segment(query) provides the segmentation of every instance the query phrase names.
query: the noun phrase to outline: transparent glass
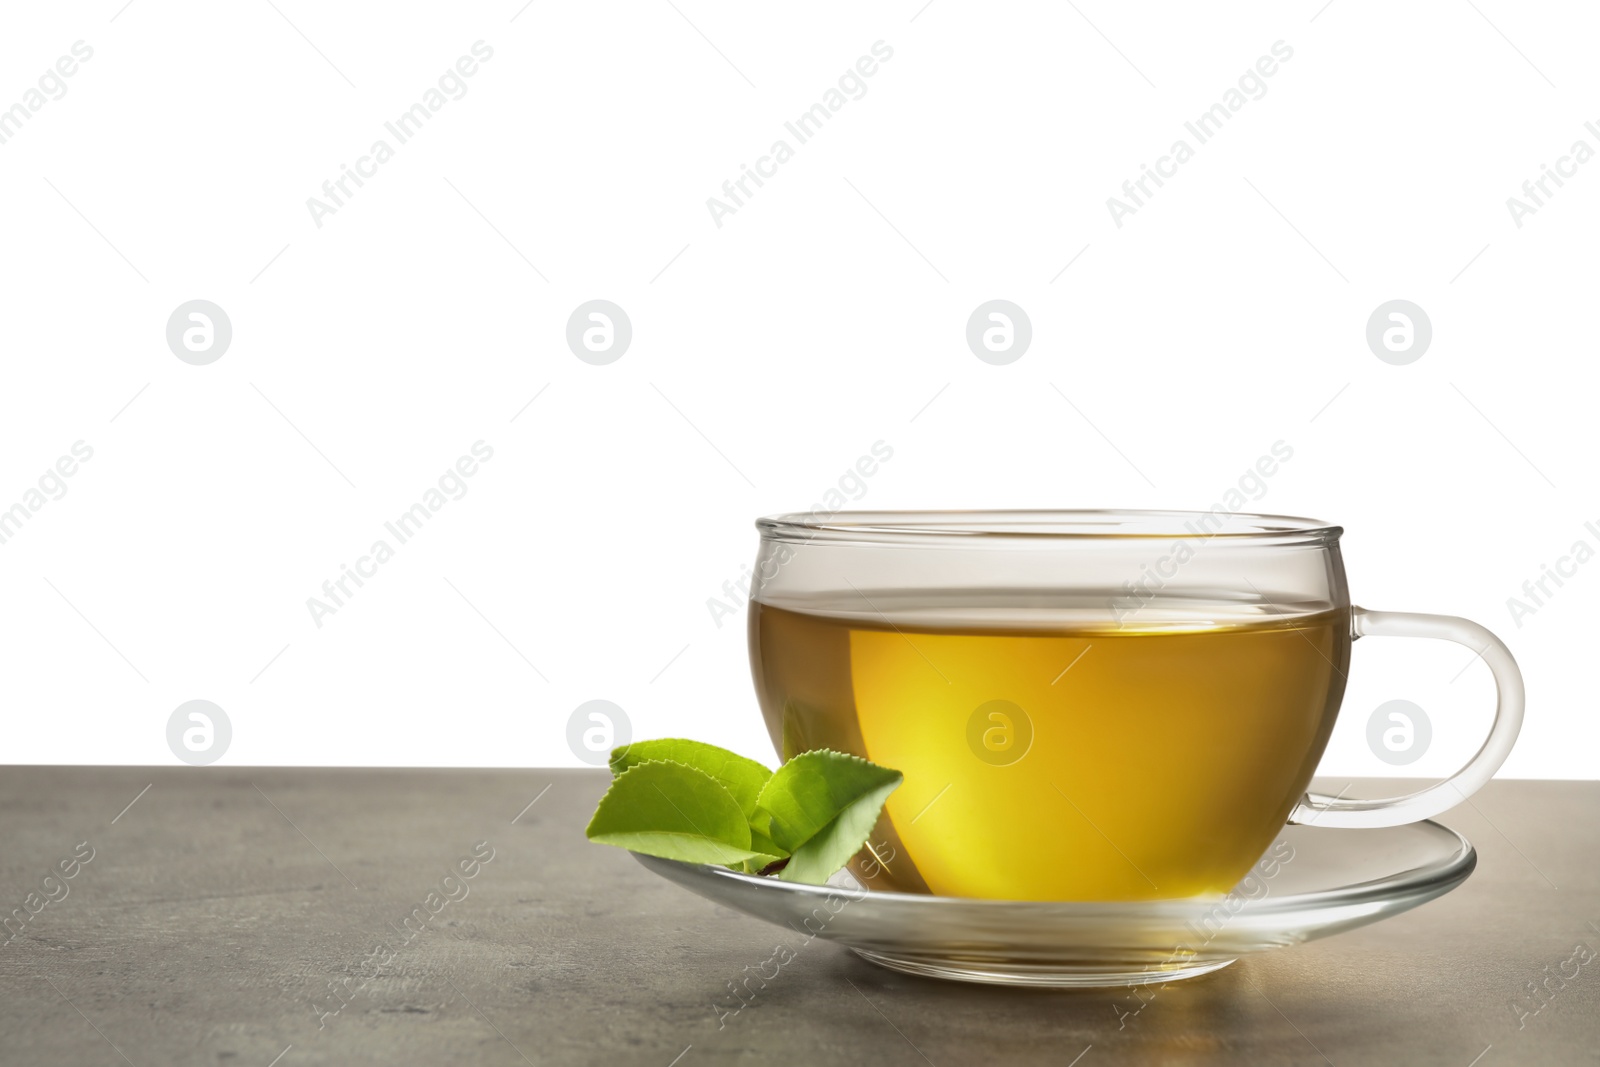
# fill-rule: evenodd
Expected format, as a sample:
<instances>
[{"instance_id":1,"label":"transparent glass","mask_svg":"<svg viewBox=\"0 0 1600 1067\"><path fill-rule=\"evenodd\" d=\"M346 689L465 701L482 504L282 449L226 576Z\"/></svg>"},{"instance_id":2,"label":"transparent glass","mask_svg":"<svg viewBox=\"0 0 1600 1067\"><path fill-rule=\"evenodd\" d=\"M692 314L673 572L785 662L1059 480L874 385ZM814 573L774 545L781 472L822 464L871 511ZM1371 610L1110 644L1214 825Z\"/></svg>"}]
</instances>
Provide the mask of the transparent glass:
<instances>
[{"instance_id":1,"label":"transparent glass","mask_svg":"<svg viewBox=\"0 0 1600 1067\"><path fill-rule=\"evenodd\" d=\"M1219 896L1232 890L1289 821L1350 828L1400 826L1445 811L1487 781L1508 755L1524 706L1520 675L1506 647L1481 626L1450 617L1365 611L1350 604L1336 526L1303 518L1219 512L1020 511L1016 512L871 512L774 516L757 521L761 536L750 608L750 649L755 686L770 735L783 758L823 746L853 753L905 773L852 871L876 889L943 896L1043 901L1125 901ZM1357 636L1426 636L1460 642L1485 658L1499 686L1496 721L1478 754L1453 778L1408 796L1368 802L1306 795L1333 726Z\"/></svg>"},{"instance_id":2,"label":"transparent glass","mask_svg":"<svg viewBox=\"0 0 1600 1067\"><path fill-rule=\"evenodd\" d=\"M806 936L836 941L877 965L922 976L1003 985L1063 987L1122 987L1166 983L1207 974L1236 960L1377 922L1439 897L1463 883L1476 866L1476 851L1461 835L1432 821L1367 831L1288 825L1232 891L1221 898L1103 902L985 900L880 891L881 875L864 882L842 870L825 886L806 885L636 854L641 865L706 898Z\"/></svg>"}]
</instances>

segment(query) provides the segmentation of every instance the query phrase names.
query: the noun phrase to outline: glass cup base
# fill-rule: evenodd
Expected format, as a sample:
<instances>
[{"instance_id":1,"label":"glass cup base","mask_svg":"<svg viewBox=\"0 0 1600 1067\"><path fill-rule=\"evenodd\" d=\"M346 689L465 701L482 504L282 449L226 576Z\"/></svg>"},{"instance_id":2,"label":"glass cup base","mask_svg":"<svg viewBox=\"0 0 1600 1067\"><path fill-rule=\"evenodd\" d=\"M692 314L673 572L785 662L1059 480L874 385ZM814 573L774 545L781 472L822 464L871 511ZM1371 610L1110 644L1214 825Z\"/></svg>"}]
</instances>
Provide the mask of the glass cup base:
<instances>
[{"instance_id":1,"label":"glass cup base","mask_svg":"<svg viewBox=\"0 0 1600 1067\"><path fill-rule=\"evenodd\" d=\"M1235 962L1233 957L1201 964L1157 969L1123 970L1090 961L1063 959L1059 961L1034 961L1025 965L1003 960L989 962L958 957L942 957L937 955L884 953L855 948L853 952L866 961L893 971L923 977L982 984L1048 988L1113 988L1167 984L1210 974Z\"/></svg>"}]
</instances>

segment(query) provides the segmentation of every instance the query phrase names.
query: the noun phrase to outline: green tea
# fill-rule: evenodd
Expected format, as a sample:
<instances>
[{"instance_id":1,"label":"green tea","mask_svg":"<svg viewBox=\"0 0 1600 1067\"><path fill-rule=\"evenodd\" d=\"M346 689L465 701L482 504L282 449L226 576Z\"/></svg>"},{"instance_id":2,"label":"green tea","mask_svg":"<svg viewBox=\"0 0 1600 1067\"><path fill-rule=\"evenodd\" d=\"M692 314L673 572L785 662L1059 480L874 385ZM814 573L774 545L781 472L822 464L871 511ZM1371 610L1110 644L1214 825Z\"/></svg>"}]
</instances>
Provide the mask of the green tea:
<instances>
[{"instance_id":1,"label":"green tea","mask_svg":"<svg viewBox=\"0 0 1600 1067\"><path fill-rule=\"evenodd\" d=\"M786 759L800 751L828 747L856 754L905 774L852 870L874 889L1027 900L1123 900L1225 893L1246 873L1274 838L1303 793L1327 742L1343 691L1350 650L1349 611L1269 612L1229 603L1149 606L1118 624L1090 606L1074 611L1016 595L865 592L843 611L836 601L798 609L751 602L750 640L757 690L770 733Z\"/></svg>"}]
</instances>

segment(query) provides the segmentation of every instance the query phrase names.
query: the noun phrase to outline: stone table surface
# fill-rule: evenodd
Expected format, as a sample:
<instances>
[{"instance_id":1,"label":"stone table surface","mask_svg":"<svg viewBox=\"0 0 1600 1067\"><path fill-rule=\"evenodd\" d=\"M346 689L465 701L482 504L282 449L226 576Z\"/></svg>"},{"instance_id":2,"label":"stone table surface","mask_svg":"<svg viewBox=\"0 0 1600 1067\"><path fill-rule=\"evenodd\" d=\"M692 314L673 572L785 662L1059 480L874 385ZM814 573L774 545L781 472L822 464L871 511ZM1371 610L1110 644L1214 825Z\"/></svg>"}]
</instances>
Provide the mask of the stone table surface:
<instances>
[{"instance_id":1,"label":"stone table surface","mask_svg":"<svg viewBox=\"0 0 1600 1067\"><path fill-rule=\"evenodd\" d=\"M714 905L653 876L622 851L588 844L581 832L608 779L604 771L17 767L0 769L0 914L10 917L0 948L0 1064L47 1065L596 1064L693 1067L742 1062L907 1064L1438 1064L1453 1067L1600 1062L1600 962L1570 965L1576 946L1600 947L1600 782L1497 781L1443 818L1479 847L1479 869L1459 890L1375 926L1242 961L1211 976L1162 988L1141 1010L1129 990L1056 992L951 984L882 971L832 943L813 941L744 1009L719 1021L716 1005L731 1003L728 984L798 935ZM1348 796L1392 794L1396 783L1358 780Z\"/></svg>"}]
</instances>

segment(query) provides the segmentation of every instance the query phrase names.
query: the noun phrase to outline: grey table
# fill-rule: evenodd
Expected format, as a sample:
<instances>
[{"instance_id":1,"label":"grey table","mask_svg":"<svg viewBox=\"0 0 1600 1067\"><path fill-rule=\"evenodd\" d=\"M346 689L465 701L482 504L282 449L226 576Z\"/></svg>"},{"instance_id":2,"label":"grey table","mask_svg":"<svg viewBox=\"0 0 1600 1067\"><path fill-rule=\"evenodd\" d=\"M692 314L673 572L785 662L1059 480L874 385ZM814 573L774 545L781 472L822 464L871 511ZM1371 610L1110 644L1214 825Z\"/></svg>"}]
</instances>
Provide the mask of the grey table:
<instances>
[{"instance_id":1,"label":"grey table","mask_svg":"<svg viewBox=\"0 0 1600 1067\"><path fill-rule=\"evenodd\" d=\"M1600 782L1497 782L1444 818L1479 846L1479 870L1457 891L1400 918L1239 963L1212 976L1164 988L1142 1007L1129 991L1022 991L925 981L877 969L835 945L816 940L743 1010L719 1022L715 1005L732 1003L728 985L794 935L703 901L651 875L621 851L587 844L581 832L606 782L605 772L23 767L0 769L0 913L11 917L0 952L0 1063L272 1066L375 1063L604 1064L689 1067L736 1062L915 1064L1434 1064L1600 1063L1600 961L1570 965L1576 945L1600 949ZM1358 782L1349 795L1390 793L1394 783ZM1535 1000L1528 989L1575 965Z\"/></svg>"}]
</instances>

